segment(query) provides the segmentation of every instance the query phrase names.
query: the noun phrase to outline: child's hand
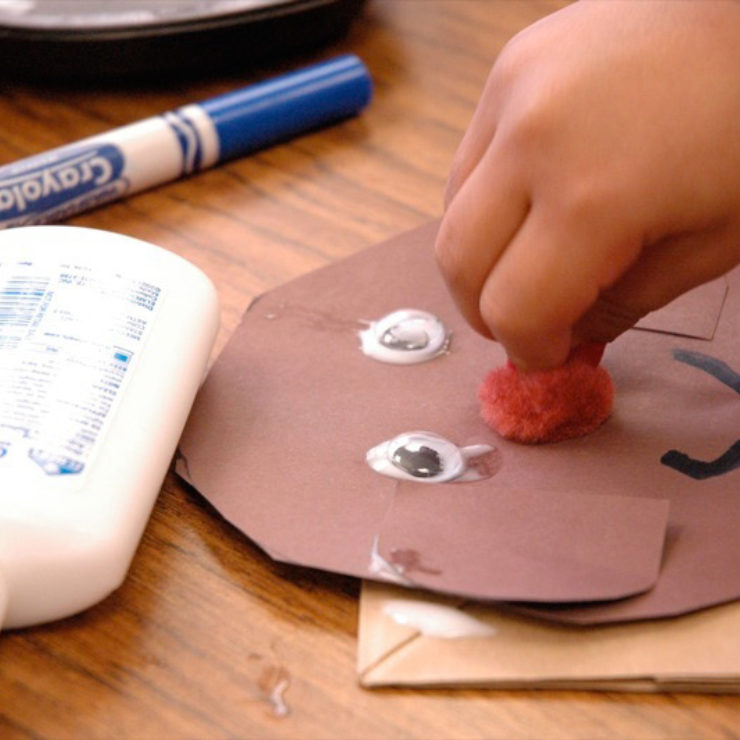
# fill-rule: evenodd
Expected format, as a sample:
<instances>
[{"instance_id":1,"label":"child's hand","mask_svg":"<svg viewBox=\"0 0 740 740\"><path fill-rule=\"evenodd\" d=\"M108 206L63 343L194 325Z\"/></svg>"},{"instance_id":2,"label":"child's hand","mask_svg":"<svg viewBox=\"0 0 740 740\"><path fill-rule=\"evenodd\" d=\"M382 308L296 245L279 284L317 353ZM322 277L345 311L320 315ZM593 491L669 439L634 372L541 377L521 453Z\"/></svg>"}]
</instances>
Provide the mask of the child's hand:
<instances>
[{"instance_id":1,"label":"child's hand","mask_svg":"<svg viewBox=\"0 0 740 740\"><path fill-rule=\"evenodd\" d=\"M441 269L464 315L476 329L501 341L514 363L524 369L558 366L579 341L610 341L651 310L657 309L692 287L724 273L740 261L740 2L736 0L617 0L591 2L584 0L540 21L514 38L503 50L492 71L470 128L461 143L448 185L447 207L436 246Z\"/></svg>"}]
</instances>

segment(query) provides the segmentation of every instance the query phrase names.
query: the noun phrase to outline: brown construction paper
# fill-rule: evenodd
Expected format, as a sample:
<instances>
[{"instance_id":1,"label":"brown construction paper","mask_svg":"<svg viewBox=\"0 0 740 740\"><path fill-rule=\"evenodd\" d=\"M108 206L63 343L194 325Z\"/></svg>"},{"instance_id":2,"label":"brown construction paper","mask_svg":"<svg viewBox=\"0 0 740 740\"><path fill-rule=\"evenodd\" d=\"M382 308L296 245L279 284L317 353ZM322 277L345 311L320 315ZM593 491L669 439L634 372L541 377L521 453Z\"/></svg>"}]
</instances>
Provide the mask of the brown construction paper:
<instances>
[{"instance_id":1,"label":"brown construction paper","mask_svg":"<svg viewBox=\"0 0 740 740\"><path fill-rule=\"evenodd\" d=\"M358 641L358 672L361 684L368 687L389 685L466 687L568 689L623 691L683 691L721 693L740 693L740 601L675 618L590 627L545 623L478 603L365 581L361 592ZM491 635L446 638L431 636L420 628L398 623L388 611L399 600L453 607L488 627Z\"/></svg>"},{"instance_id":2,"label":"brown construction paper","mask_svg":"<svg viewBox=\"0 0 740 740\"><path fill-rule=\"evenodd\" d=\"M432 247L436 224L430 224L287 284L255 300L203 386L182 439L177 470L225 516L276 559L369 578L393 580L477 599L526 601L523 607L555 620L593 622L623 620L679 614L740 596L740 467L736 466L740 419L740 383L733 387L732 367L740 371L740 270L713 285L687 297L694 313L705 309L716 326L711 340L684 336L685 305L680 298L657 317L673 332L631 330L608 347L603 363L615 379L616 397L614 415L591 436L550 445L524 446L500 439L478 416L477 389L486 372L506 360L500 346L472 332L457 312L438 273ZM491 479L468 483L426 484L394 481L371 470L365 462L366 450L400 433L415 430L433 431L461 446L483 442L495 446L498 463ZM406 306L437 314L454 332L448 354L418 365L387 365L361 353L357 333L371 321Z\"/></svg>"},{"instance_id":3,"label":"brown construction paper","mask_svg":"<svg viewBox=\"0 0 740 740\"><path fill-rule=\"evenodd\" d=\"M591 496L562 492L554 498L550 491L496 490L481 484L430 486L406 481L398 486L390 509L379 530L377 553L388 563L399 563L403 569L399 575L420 587L464 594L480 593L482 583L486 593L500 600L556 601L588 601L618 598L650 589L658 577L668 510L668 501L621 496ZM464 537L449 537L449 531L466 533ZM445 521L445 532L440 532L441 521ZM420 498L424 514L420 516Z\"/></svg>"}]
</instances>

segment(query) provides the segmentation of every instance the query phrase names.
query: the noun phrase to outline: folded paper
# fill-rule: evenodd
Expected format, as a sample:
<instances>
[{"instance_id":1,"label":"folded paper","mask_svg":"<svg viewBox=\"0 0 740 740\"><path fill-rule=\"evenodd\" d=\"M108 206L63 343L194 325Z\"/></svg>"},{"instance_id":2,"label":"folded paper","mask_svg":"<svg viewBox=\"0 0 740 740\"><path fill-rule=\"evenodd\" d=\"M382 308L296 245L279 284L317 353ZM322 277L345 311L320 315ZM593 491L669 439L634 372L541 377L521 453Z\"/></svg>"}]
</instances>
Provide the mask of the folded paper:
<instances>
[{"instance_id":1,"label":"folded paper","mask_svg":"<svg viewBox=\"0 0 740 740\"><path fill-rule=\"evenodd\" d=\"M476 335L459 316L438 273L433 256L434 223L287 284L257 299L206 379L181 442L177 471L274 559L478 599L517 601L519 608L560 621L605 622L679 614L740 596L740 362L740 270L701 288L646 320L645 329L632 329L609 346L603 362L615 381L616 398L614 415L590 436L551 445L523 446L500 439L480 420L476 391L486 372L506 360L501 347ZM434 433L462 448L484 444L494 448L488 472L481 480L436 483L389 479L367 465L365 454L385 441L415 429ZM419 364L387 364L362 353L360 333L383 316L408 307L438 316L453 334L446 353Z\"/></svg>"},{"instance_id":2,"label":"folded paper","mask_svg":"<svg viewBox=\"0 0 740 740\"><path fill-rule=\"evenodd\" d=\"M590 627L547 623L476 603L366 581L361 592L358 640L358 673L363 686L405 685L410 686L472 686L497 688L598 689L614 691L680 691L730 693L740 692L740 602L719 606L696 613L667 619Z\"/></svg>"}]
</instances>

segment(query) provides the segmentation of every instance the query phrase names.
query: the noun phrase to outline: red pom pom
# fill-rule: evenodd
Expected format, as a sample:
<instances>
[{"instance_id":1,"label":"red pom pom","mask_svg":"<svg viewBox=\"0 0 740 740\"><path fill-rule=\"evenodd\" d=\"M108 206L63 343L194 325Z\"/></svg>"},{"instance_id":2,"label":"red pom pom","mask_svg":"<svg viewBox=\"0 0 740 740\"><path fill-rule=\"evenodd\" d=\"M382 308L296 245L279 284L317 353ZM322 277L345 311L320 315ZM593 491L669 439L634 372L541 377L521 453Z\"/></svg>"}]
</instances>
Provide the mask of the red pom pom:
<instances>
[{"instance_id":1,"label":"red pom pom","mask_svg":"<svg viewBox=\"0 0 740 740\"><path fill-rule=\"evenodd\" d=\"M560 441L589 434L600 426L611 415L614 395L613 384L606 370L598 364L604 347L600 345L585 345L573 353L563 366L550 370L521 373L510 363L489 373L480 389L481 413L485 421L504 438L528 444Z\"/></svg>"}]
</instances>

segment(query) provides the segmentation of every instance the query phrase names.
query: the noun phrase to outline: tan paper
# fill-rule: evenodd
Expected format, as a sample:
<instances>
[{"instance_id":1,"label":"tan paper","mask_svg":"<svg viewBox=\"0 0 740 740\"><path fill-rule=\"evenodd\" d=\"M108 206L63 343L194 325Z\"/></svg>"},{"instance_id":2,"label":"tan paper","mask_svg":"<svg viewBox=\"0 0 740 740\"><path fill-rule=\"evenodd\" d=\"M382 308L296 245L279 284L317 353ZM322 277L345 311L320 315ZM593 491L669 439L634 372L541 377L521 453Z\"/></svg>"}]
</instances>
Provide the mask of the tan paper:
<instances>
[{"instance_id":1,"label":"tan paper","mask_svg":"<svg viewBox=\"0 0 740 740\"><path fill-rule=\"evenodd\" d=\"M740 601L688 615L666 619L587 627L554 624L521 616L473 602L365 581L361 594L358 645L358 671L361 684L368 687L386 685L513 688L576 689L623 691L682 691L724 693L740 693ZM456 609L492 631L488 636L447 638L431 636L423 630L396 622L408 602L432 607L433 616L437 607Z\"/></svg>"}]
</instances>

